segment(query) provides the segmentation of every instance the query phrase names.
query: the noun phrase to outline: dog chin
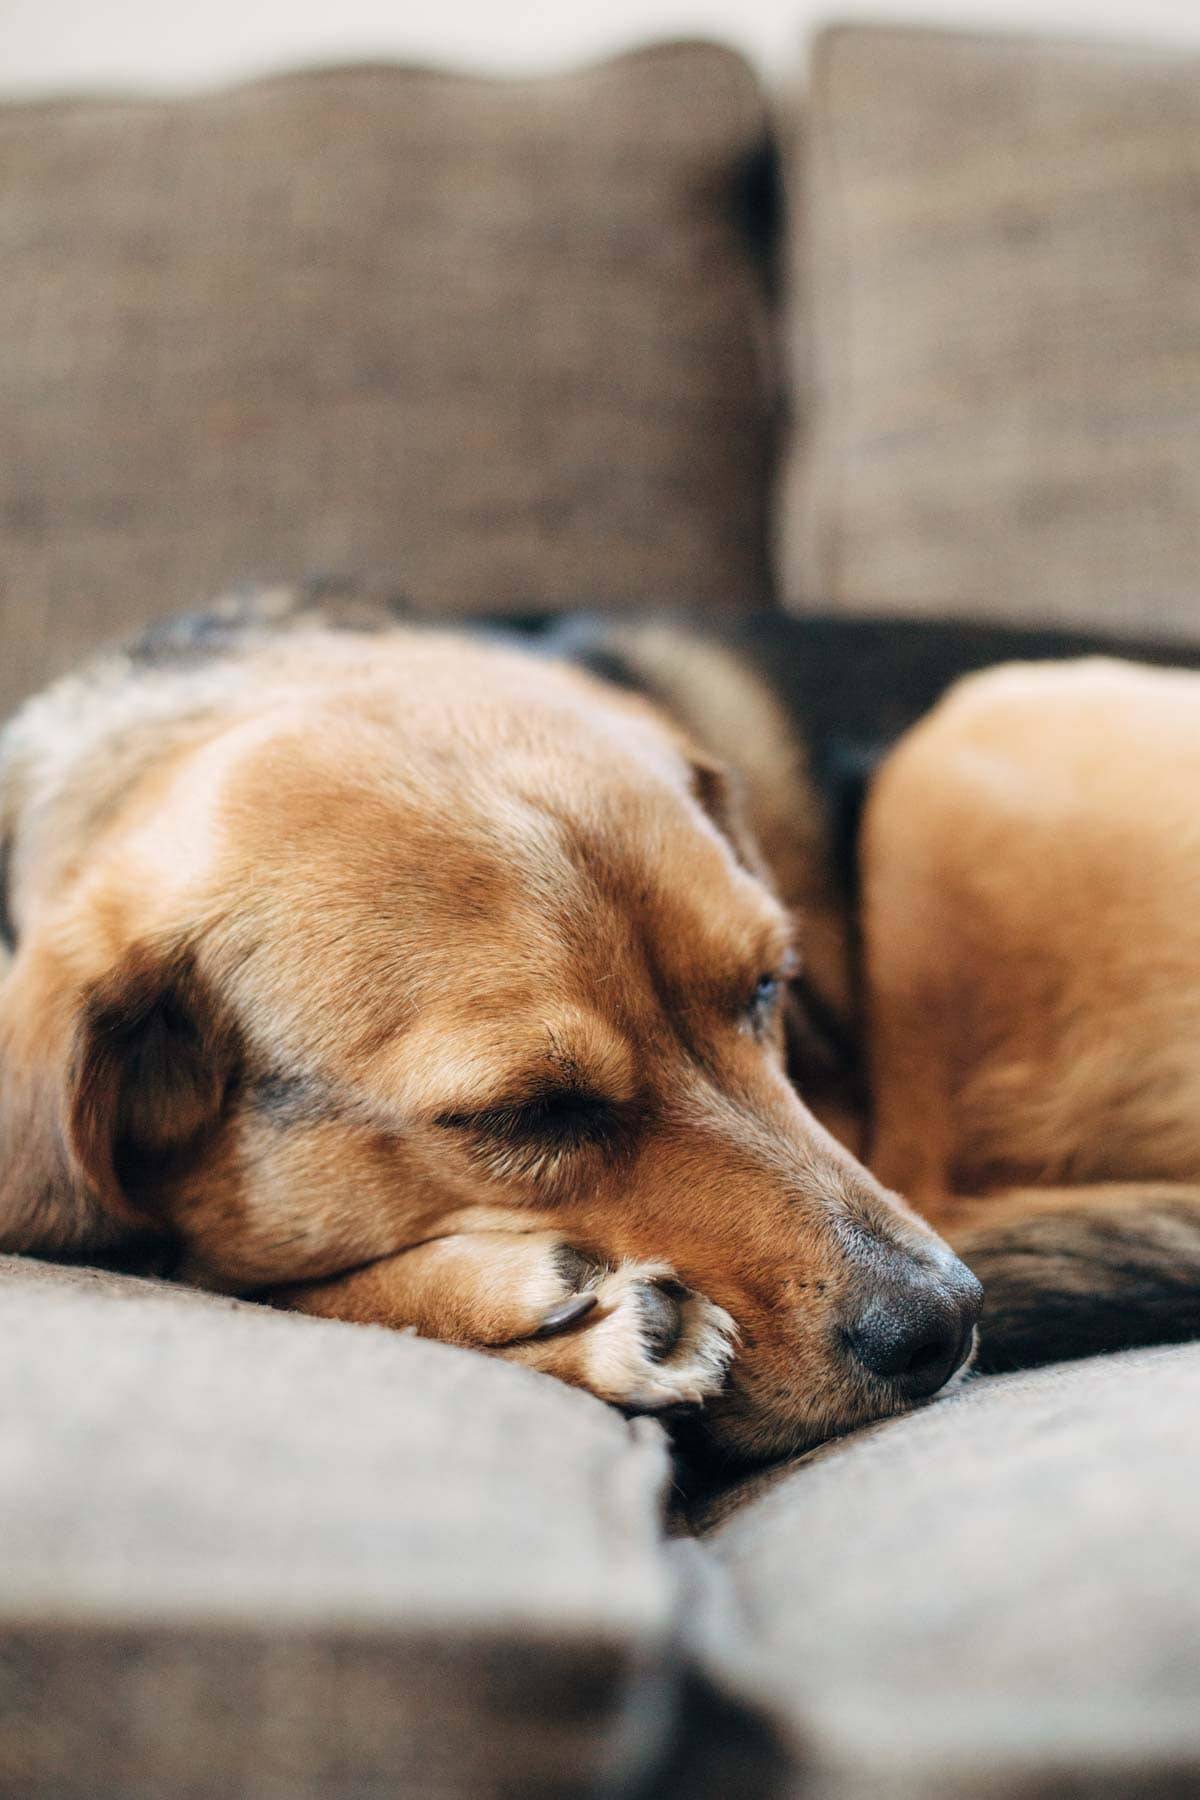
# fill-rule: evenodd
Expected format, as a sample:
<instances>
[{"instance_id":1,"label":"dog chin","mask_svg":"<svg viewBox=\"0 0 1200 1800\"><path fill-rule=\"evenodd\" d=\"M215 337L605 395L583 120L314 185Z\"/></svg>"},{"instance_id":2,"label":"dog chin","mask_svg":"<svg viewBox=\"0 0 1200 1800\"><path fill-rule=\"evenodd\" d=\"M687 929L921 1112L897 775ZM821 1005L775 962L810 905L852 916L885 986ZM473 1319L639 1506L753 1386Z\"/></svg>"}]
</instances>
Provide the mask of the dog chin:
<instances>
[{"instance_id":1,"label":"dog chin","mask_svg":"<svg viewBox=\"0 0 1200 1800\"><path fill-rule=\"evenodd\" d=\"M979 1346L978 1328L972 1331L971 1347L962 1364L936 1393L918 1401L886 1400L881 1394L865 1395L853 1408L823 1412L811 1406L800 1416L776 1419L730 1409L702 1413L677 1429L676 1441L690 1463L700 1463L711 1471L725 1466L732 1473L783 1460L793 1461L813 1454L861 1430L880 1427L890 1420L924 1409L959 1391L970 1377Z\"/></svg>"},{"instance_id":2,"label":"dog chin","mask_svg":"<svg viewBox=\"0 0 1200 1800\"><path fill-rule=\"evenodd\" d=\"M710 1475L725 1469L733 1476L767 1464L798 1459L854 1432L911 1409L904 1405L883 1409L866 1405L850 1414L821 1413L807 1408L803 1416L777 1419L728 1411L681 1421L674 1431L676 1444L690 1464L702 1466Z\"/></svg>"}]
</instances>

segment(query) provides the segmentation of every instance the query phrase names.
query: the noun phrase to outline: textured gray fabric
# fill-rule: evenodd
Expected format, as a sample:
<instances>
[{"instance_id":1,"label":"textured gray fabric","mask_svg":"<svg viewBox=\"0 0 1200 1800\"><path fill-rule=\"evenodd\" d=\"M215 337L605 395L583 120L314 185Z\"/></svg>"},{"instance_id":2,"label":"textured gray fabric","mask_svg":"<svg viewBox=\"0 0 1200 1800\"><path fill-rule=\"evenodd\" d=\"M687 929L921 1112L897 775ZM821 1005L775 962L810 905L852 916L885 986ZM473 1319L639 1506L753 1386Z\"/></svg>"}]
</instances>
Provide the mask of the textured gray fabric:
<instances>
[{"instance_id":1,"label":"textured gray fabric","mask_svg":"<svg viewBox=\"0 0 1200 1800\"><path fill-rule=\"evenodd\" d=\"M1062 621L1195 635L1200 615L1200 63L1175 55L899 29L838 28L817 41L807 133L805 230L794 239L796 272L808 288L813 309L792 332L792 376L806 397L784 484L784 587L789 601L861 610L980 615L1039 623Z\"/></svg>"},{"instance_id":2,"label":"textured gray fabric","mask_svg":"<svg viewBox=\"0 0 1200 1800\"><path fill-rule=\"evenodd\" d=\"M1120 1355L975 1383L915 1416L885 1423L752 1483L713 1509L707 1542L731 1572L759 1654L759 1680L784 1715L809 1731L811 1752L823 1769L802 1790L820 1800L988 1800L1027 1795L1182 1796L1200 1791L1200 1345Z\"/></svg>"},{"instance_id":3,"label":"textured gray fabric","mask_svg":"<svg viewBox=\"0 0 1200 1800\"><path fill-rule=\"evenodd\" d=\"M889 1422L745 1484L710 1509L705 1560L691 1544L676 1580L657 1537L661 1436L530 1372L398 1334L301 1318L166 1286L0 1257L0 1792L14 1800L246 1796L274 1800L429 1796L534 1800L616 1791L662 1799L1009 1800L1016 1796L1185 1797L1200 1783L1200 1441L1200 1347L1146 1352L976 1383L915 1417Z\"/></svg>"},{"instance_id":4,"label":"textured gray fabric","mask_svg":"<svg viewBox=\"0 0 1200 1800\"><path fill-rule=\"evenodd\" d=\"M661 1753L671 1714L667 1649L675 1597L659 1542L658 1504L665 1468L662 1435L548 1379L494 1360L379 1329L333 1324L145 1282L0 1258L0 1792L6 1797L190 1797L537 1796L587 1794L601 1777L627 1776Z\"/></svg>"},{"instance_id":5,"label":"textured gray fabric","mask_svg":"<svg viewBox=\"0 0 1200 1800\"><path fill-rule=\"evenodd\" d=\"M356 574L442 611L587 601L761 603L766 593L769 408L761 270L743 207L747 173L765 135L764 104L747 65L720 47L681 43L640 52L588 71L528 82L487 81L383 66L295 75L201 97L11 105L0 109L0 639L0 709L98 639L204 599L240 579Z\"/></svg>"}]
</instances>

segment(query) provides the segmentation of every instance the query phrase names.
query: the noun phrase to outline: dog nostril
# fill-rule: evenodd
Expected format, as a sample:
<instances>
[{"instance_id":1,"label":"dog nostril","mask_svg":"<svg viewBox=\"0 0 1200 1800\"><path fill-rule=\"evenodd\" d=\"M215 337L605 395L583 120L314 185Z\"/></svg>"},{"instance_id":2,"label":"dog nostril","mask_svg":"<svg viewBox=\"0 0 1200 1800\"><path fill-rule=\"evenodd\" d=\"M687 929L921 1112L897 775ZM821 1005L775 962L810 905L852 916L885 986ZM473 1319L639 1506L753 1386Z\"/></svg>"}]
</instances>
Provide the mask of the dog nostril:
<instances>
[{"instance_id":1,"label":"dog nostril","mask_svg":"<svg viewBox=\"0 0 1200 1800\"><path fill-rule=\"evenodd\" d=\"M906 1376L919 1379L927 1373L939 1369L945 1360L946 1354L946 1343L941 1339L934 1337L918 1345L911 1353L907 1361L907 1366L898 1372Z\"/></svg>"},{"instance_id":2,"label":"dog nostril","mask_svg":"<svg viewBox=\"0 0 1200 1800\"><path fill-rule=\"evenodd\" d=\"M957 1295L927 1284L921 1286L902 1284L895 1292L874 1297L845 1333L846 1344L856 1360L873 1375L892 1383L909 1400L928 1398L939 1390L967 1357L979 1308L978 1298L972 1290Z\"/></svg>"}]
</instances>

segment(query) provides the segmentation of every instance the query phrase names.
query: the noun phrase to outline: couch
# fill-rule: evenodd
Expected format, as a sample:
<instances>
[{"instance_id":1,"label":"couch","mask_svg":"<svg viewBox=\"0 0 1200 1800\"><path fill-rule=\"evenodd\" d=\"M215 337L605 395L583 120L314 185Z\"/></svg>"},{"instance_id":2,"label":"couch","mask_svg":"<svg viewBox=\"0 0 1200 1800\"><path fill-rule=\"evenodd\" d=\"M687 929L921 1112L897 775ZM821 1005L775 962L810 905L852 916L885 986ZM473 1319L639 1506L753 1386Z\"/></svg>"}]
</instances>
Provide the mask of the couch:
<instances>
[{"instance_id":1,"label":"couch","mask_svg":"<svg viewBox=\"0 0 1200 1800\"><path fill-rule=\"evenodd\" d=\"M1200 69L1154 51L857 25L818 36L802 91L768 93L730 50L681 42L535 82L501 82L384 66L301 72L224 91L164 99L108 96L0 106L0 700L6 706L98 641L240 580L354 575L438 616L588 603L958 614L1197 638L1200 616ZM0 1259L0 1792L9 1800L328 1800L333 1797L955 1800L1195 1795L1200 1780L1200 1345L1136 1351L968 1383L935 1404L698 1496L681 1491L664 1432L524 1369L400 1333L300 1317L147 1279L6 1256Z\"/></svg>"}]
</instances>

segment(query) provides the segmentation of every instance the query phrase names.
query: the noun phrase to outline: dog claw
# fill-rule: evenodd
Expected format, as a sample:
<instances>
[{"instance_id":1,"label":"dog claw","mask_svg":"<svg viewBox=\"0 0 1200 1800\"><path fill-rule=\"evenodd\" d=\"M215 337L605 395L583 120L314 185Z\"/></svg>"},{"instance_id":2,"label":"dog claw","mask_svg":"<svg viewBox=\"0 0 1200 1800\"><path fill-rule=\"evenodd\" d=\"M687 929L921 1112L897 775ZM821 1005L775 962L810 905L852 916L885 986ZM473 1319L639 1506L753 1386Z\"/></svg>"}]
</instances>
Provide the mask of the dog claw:
<instances>
[{"instance_id":1,"label":"dog claw","mask_svg":"<svg viewBox=\"0 0 1200 1800\"><path fill-rule=\"evenodd\" d=\"M590 1312L597 1305L597 1296L593 1291L574 1295L550 1309L544 1316L536 1331L531 1335L535 1339L541 1339L555 1334L565 1329Z\"/></svg>"}]
</instances>

